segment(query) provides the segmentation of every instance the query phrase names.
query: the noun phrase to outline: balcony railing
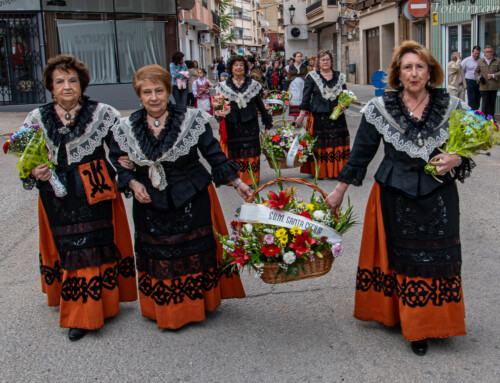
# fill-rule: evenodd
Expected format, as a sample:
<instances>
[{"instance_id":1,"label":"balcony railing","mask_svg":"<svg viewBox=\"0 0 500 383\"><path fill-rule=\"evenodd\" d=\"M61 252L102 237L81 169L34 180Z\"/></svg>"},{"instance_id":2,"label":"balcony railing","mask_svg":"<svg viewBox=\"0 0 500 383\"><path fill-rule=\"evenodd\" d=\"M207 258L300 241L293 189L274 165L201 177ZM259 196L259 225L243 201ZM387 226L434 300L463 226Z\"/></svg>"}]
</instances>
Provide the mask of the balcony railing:
<instances>
[{"instance_id":1,"label":"balcony railing","mask_svg":"<svg viewBox=\"0 0 500 383\"><path fill-rule=\"evenodd\" d=\"M338 1L336 0L327 0L327 5L329 6L333 6L338 5Z\"/></svg>"},{"instance_id":2,"label":"balcony railing","mask_svg":"<svg viewBox=\"0 0 500 383\"><path fill-rule=\"evenodd\" d=\"M243 36L245 40L252 40L253 39L252 36L245 35Z\"/></svg>"},{"instance_id":3,"label":"balcony railing","mask_svg":"<svg viewBox=\"0 0 500 383\"><path fill-rule=\"evenodd\" d=\"M213 11L211 11L212 14L212 18L213 24L220 28L220 18L218 14L217 14Z\"/></svg>"},{"instance_id":4,"label":"balcony railing","mask_svg":"<svg viewBox=\"0 0 500 383\"><path fill-rule=\"evenodd\" d=\"M311 12L316 9L321 7L322 3L322 0L317 0L316 2L307 7L306 8L306 14Z\"/></svg>"}]
</instances>

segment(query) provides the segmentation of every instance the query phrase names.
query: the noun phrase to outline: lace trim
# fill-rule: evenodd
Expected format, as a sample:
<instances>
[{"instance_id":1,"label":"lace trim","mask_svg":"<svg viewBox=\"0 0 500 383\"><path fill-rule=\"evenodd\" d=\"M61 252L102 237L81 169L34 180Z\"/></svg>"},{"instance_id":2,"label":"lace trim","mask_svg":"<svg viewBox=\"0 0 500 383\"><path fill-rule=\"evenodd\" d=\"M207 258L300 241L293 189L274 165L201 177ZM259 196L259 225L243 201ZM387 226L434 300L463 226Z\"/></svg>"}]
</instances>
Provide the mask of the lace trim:
<instances>
[{"instance_id":1,"label":"lace trim","mask_svg":"<svg viewBox=\"0 0 500 383\"><path fill-rule=\"evenodd\" d=\"M109 128L115 124L116 120L120 117L120 113L115 109L108 105L99 103L93 115L91 122L86 126L84 134L74 140L67 143L66 148L68 156L68 165L80 162L84 157L93 153L95 149L101 146L103 138L108 134ZM48 137L48 130L42 120L40 109L36 109L31 112L24 121L25 124L32 125L39 125L43 131L50 153L50 160L57 166L58 148Z\"/></svg>"},{"instance_id":2,"label":"lace trim","mask_svg":"<svg viewBox=\"0 0 500 383\"><path fill-rule=\"evenodd\" d=\"M230 101L237 103L238 107L243 109L247 107L247 103L251 101L256 95L258 95L262 87L258 82L250 78L250 83L245 91L241 93L234 90L224 82L220 83L216 88L216 93L221 93L224 97Z\"/></svg>"},{"instance_id":3,"label":"lace trim","mask_svg":"<svg viewBox=\"0 0 500 383\"><path fill-rule=\"evenodd\" d=\"M342 90L342 86L346 83L346 78L345 74L341 73L339 74L337 83L332 88L325 86L321 77L318 72L315 70L310 72L306 77L309 76L312 78L318 87L321 93L322 97L328 100L332 101L336 99Z\"/></svg>"},{"instance_id":4,"label":"lace trim","mask_svg":"<svg viewBox=\"0 0 500 383\"><path fill-rule=\"evenodd\" d=\"M379 133L383 135L385 141L393 145L396 150L404 152L412 158L420 158L428 162L431 154L437 148L441 146L449 137L448 128L449 118L452 110L457 109L458 105L462 105L456 97L451 98L446 111L440 122L424 141L424 145L420 147L406 136L404 131L387 112L382 97L378 97L371 100L361 111L369 123L373 124Z\"/></svg>"},{"instance_id":5,"label":"lace trim","mask_svg":"<svg viewBox=\"0 0 500 383\"><path fill-rule=\"evenodd\" d=\"M129 118L121 118L111 129L115 139L121 150L127 153L132 161L140 166L149 166L149 176L154 186L160 190L162 190L167 186L166 177L160 162L174 162L180 157L188 154L191 148L197 144L200 136L206 131L205 126L211 117L208 113L200 110L188 109L186 112L185 118L180 128L180 132L174 145L155 161L150 160L143 152L140 147L139 143L132 131L133 128L130 122Z\"/></svg>"}]
</instances>

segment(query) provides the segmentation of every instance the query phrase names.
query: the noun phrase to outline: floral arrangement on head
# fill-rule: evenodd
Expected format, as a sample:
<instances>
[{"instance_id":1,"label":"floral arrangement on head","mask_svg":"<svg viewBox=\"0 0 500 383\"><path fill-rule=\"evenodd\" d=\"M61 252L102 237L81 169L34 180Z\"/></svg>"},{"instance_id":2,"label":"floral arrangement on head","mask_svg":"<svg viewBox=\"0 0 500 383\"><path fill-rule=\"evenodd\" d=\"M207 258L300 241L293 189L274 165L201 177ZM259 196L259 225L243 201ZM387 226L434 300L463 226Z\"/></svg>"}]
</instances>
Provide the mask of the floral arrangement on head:
<instances>
[{"instance_id":1,"label":"floral arrangement on head","mask_svg":"<svg viewBox=\"0 0 500 383\"><path fill-rule=\"evenodd\" d=\"M352 91L346 90L342 90L339 95L338 98L338 105L335 107L330 116L330 119L335 120L337 120L340 116L354 101L358 100L354 93Z\"/></svg>"},{"instance_id":2,"label":"floral arrangement on head","mask_svg":"<svg viewBox=\"0 0 500 383\"><path fill-rule=\"evenodd\" d=\"M467 110L455 110L451 112L449 126L449 138L440 150L445 153L452 154L457 154L462 157L471 158L491 148L495 145L500 145L500 134L498 126L494 122L492 116L486 117L481 111ZM425 172L434 176L438 175L437 171L435 166L428 163L425 167Z\"/></svg>"},{"instance_id":3,"label":"floral arrangement on head","mask_svg":"<svg viewBox=\"0 0 500 383\"><path fill-rule=\"evenodd\" d=\"M221 93L217 93L217 94L211 97L211 102L214 112L215 116L218 117L223 118L229 114L231 110L229 101L225 99Z\"/></svg>"},{"instance_id":4,"label":"floral arrangement on head","mask_svg":"<svg viewBox=\"0 0 500 383\"><path fill-rule=\"evenodd\" d=\"M293 124L287 124L278 128L274 128L266 132L264 132L261 138L261 143L262 151L269 156L278 159L286 159L295 141L298 145L296 148L296 157L299 162L306 162L309 156L313 155L313 149L316 139L309 133L304 130L295 130Z\"/></svg>"},{"instance_id":5,"label":"floral arrangement on head","mask_svg":"<svg viewBox=\"0 0 500 383\"><path fill-rule=\"evenodd\" d=\"M49 160L47 145L41 129L39 125L35 125L29 126L24 124L22 128L11 134L9 138L3 146L3 150L5 154L11 154L20 157L17 163L16 168L19 179L25 179L30 176L31 172L36 166L44 164L48 165L51 170L52 175L49 181L53 188L57 197L62 197L67 194L66 189L59 180L58 177L54 171L55 167L53 163Z\"/></svg>"},{"instance_id":6,"label":"floral arrangement on head","mask_svg":"<svg viewBox=\"0 0 500 383\"><path fill-rule=\"evenodd\" d=\"M251 223L236 220L231 222L231 234L225 236L217 235L223 246L225 266L233 270L238 269L250 268L257 271L258 276L262 273L266 263L278 263L280 267L277 276L284 271L286 277L297 277L298 272L303 269L306 262L313 262L317 259L332 255L337 257L342 255L344 248L341 244L341 235L356 223L353 217L353 209L349 201L347 210L341 211L338 217L329 211L322 197L315 197L314 193L306 203L298 194L296 188L290 187L282 190L277 194L271 190L267 195L267 199L258 205L252 205L259 209L266 209L270 217L274 214L276 219L265 223ZM238 213L242 214L243 210L251 204L244 204ZM335 233L334 239L321 233ZM281 216L287 217L280 221ZM257 201L262 201L257 196Z\"/></svg>"}]
</instances>

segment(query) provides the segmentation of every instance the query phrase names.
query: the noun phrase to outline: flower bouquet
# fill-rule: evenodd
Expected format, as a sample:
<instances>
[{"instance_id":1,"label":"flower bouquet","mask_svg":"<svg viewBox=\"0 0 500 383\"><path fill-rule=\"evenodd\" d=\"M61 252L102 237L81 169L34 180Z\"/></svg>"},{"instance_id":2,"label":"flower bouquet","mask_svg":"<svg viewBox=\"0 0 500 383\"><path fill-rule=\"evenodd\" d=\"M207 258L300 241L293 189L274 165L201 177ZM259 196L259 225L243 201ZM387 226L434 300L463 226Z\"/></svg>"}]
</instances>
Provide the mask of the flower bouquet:
<instances>
[{"instance_id":1,"label":"flower bouquet","mask_svg":"<svg viewBox=\"0 0 500 383\"><path fill-rule=\"evenodd\" d=\"M449 138L440 150L445 153L452 154L457 154L462 157L471 158L492 147L500 144L500 134L497 126L491 117L486 118L482 112L470 110L455 110L451 112L449 126ZM435 177L438 173L435 166L428 163L425 167L425 172Z\"/></svg>"},{"instance_id":2,"label":"flower bouquet","mask_svg":"<svg viewBox=\"0 0 500 383\"><path fill-rule=\"evenodd\" d=\"M283 92L275 90L276 91L269 91L265 97L264 102L265 106L269 113L273 116L280 115L284 115L286 107L289 105L288 92Z\"/></svg>"},{"instance_id":3,"label":"flower bouquet","mask_svg":"<svg viewBox=\"0 0 500 383\"><path fill-rule=\"evenodd\" d=\"M44 136L42 131L38 125L29 126L25 124L21 129L11 134L11 135L4 145L3 150L5 154L12 154L20 157L17 163L16 168L19 179L25 179L29 176L31 172L36 166L44 164L48 165L51 170L51 177L49 181L57 197L64 197L67 193L66 189L59 179L54 170L55 166L48 158L48 153Z\"/></svg>"},{"instance_id":4,"label":"flower bouquet","mask_svg":"<svg viewBox=\"0 0 500 383\"><path fill-rule=\"evenodd\" d=\"M230 102L224 98L222 94L218 93L217 94L211 97L211 103L214 111L214 115L217 117L223 118L229 114L231 110L230 106Z\"/></svg>"},{"instance_id":5,"label":"flower bouquet","mask_svg":"<svg viewBox=\"0 0 500 383\"><path fill-rule=\"evenodd\" d=\"M261 147L263 152L266 156L270 164L276 163L277 167L282 168L290 168L297 167L306 162L309 156L313 155L313 151L315 140L304 128L298 131L294 129L294 125L289 123L287 124L285 120L279 120L274 123L282 123L281 127L274 128L262 134L261 139Z\"/></svg>"},{"instance_id":6,"label":"flower bouquet","mask_svg":"<svg viewBox=\"0 0 500 383\"><path fill-rule=\"evenodd\" d=\"M348 208L337 217L329 211L324 201L325 193L317 186L299 178L282 177L272 180L256 189L249 202L256 198L259 204L244 203L240 209L238 220L231 222L231 234L225 236L217 235L223 246L225 266L233 269L254 269L265 283L282 283L324 275L329 271L335 257L342 255L344 249L342 245L342 234L355 224L352 207L349 200ZM304 201L297 193L296 189L291 187L284 189L280 186L285 181L308 185L324 197L315 197L314 193L308 201ZM261 201L258 192L277 182L282 190L277 194L271 190L267 195L268 199Z\"/></svg>"},{"instance_id":7,"label":"flower bouquet","mask_svg":"<svg viewBox=\"0 0 500 383\"><path fill-rule=\"evenodd\" d=\"M338 104L333 110L332 114L330 115L330 119L335 120L337 120L340 116L351 104L353 102L357 100L357 98L352 91L346 90L342 90L338 97Z\"/></svg>"}]
</instances>

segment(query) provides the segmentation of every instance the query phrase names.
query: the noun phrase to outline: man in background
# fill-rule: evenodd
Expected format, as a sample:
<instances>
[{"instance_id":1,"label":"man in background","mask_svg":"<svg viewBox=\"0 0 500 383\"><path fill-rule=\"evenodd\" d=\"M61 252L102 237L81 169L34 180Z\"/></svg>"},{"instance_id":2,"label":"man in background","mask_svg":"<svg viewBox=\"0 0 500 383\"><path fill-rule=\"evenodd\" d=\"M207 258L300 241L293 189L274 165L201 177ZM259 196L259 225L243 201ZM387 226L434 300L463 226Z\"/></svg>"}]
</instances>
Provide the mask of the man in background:
<instances>
[{"instance_id":1,"label":"man in background","mask_svg":"<svg viewBox=\"0 0 500 383\"><path fill-rule=\"evenodd\" d=\"M451 61L447 64L448 72L448 90L450 95L455 96L465 101L465 78L464 71L461 64L462 64L461 56L459 52L453 52L451 56Z\"/></svg>"},{"instance_id":2,"label":"man in background","mask_svg":"<svg viewBox=\"0 0 500 383\"><path fill-rule=\"evenodd\" d=\"M479 109L480 101L480 97L479 86L475 77L475 72L479 58L481 50L479 46L474 46L472 51L472 55L464 59L461 64L465 74L466 86L467 91L468 105L474 110Z\"/></svg>"},{"instance_id":3,"label":"man in background","mask_svg":"<svg viewBox=\"0 0 500 383\"><path fill-rule=\"evenodd\" d=\"M493 57L493 48L489 45L484 48L484 57L478 60L478 61L475 73L476 79L479 83L482 105L482 111L486 116L490 115L494 117L496 99L498 90L500 87L500 59L496 57Z\"/></svg>"}]
</instances>

